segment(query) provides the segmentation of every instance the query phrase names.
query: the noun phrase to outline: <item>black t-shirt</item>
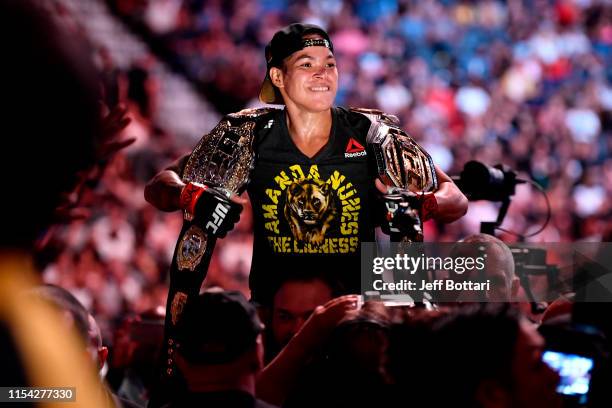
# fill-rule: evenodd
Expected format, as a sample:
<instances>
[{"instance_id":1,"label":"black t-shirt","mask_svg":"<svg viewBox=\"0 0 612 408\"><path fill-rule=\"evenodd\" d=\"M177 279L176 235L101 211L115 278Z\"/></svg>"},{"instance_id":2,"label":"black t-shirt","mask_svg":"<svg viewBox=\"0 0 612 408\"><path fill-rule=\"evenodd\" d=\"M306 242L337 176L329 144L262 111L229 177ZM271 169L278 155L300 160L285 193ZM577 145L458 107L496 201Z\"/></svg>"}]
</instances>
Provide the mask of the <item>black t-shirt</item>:
<instances>
[{"instance_id":1,"label":"black t-shirt","mask_svg":"<svg viewBox=\"0 0 612 408\"><path fill-rule=\"evenodd\" d=\"M254 217L254 251L250 276L250 283L253 300L265 304L270 303L273 290L284 277L297 271L311 270L315 273L323 273L340 281L346 293L357 293L360 287L360 242L374 240L374 202L376 197L374 159L366 149L366 137L371 123L364 115L341 108L333 108L331 133L328 143L312 158L307 157L296 147L288 132L284 109L274 113L258 136L256 143L256 164L247 190L252 204Z\"/></svg>"}]
</instances>

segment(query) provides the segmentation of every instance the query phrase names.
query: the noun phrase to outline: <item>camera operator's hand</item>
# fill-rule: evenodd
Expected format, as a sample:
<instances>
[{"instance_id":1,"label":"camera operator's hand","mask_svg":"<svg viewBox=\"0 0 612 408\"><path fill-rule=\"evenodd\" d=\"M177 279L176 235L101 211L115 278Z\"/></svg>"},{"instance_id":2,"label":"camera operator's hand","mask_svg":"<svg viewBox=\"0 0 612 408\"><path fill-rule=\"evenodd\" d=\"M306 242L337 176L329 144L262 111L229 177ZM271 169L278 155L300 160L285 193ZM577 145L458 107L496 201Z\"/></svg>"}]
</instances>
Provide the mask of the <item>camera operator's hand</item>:
<instances>
[{"instance_id":1,"label":"camera operator's hand","mask_svg":"<svg viewBox=\"0 0 612 408\"><path fill-rule=\"evenodd\" d=\"M198 219L198 223L210 234L221 238L225 237L228 232L232 230L235 224L239 221L243 206L248 201L233 194L229 200L222 193L214 188L195 183L189 183L182 189L180 200L181 208Z\"/></svg>"},{"instance_id":2,"label":"camera operator's hand","mask_svg":"<svg viewBox=\"0 0 612 408\"><path fill-rule=\"evenodd\" d=\"M309 349L315 348L325 341L330 334L340 321L350 312L356 310L358 303L358 295L346 295L330 300L325 304L317 307L306 321L300 330L296 335L299 339L300 343Z\"/></svg>"}]
</instances>

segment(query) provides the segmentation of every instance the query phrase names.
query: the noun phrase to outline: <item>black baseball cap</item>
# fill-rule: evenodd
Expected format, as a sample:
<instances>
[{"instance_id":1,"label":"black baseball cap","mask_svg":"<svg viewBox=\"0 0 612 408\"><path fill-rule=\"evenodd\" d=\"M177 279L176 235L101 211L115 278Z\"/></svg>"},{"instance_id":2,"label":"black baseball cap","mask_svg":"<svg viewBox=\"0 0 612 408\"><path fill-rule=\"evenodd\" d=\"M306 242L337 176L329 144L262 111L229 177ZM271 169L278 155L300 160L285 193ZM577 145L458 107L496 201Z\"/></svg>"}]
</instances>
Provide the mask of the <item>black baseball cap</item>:
<instances>
[{"instance_id":1,"label":"black baseball cap","mask_svg":"<svg viewBox=\"0 0 612 408\"><path fill-rule=\"evenodd\" d=\"M326 31L318 26L311 24L294 23L287 26L275 33L272 39L265 47L265 55L267 66L266 71L266 75L261 87L259 98L262 102L270 104L283 104L282 98L276 87L273 85L269 76L269 71L271 67L280 67L284 59L296 52L310 46L323 46L329 49L333 52L333 45ZM323 39L303 39L307 34L319 34Z\"/></svg>"},{"instance_id":2,"label":"black baseball cap","mask_svg":"<svg viewBox=\"0 0 612 408\"><path fill-rule=\"evenodd\" d=\"M179 344L177 350L188 362L198 364L219 364L231 362L256 345L257 336L263 331L263 325L259 319L255 308L239 291L226 291L219 289L211 289L201 294L186 304L180 323L178 340Z\"/></svg>"}]
</instances>

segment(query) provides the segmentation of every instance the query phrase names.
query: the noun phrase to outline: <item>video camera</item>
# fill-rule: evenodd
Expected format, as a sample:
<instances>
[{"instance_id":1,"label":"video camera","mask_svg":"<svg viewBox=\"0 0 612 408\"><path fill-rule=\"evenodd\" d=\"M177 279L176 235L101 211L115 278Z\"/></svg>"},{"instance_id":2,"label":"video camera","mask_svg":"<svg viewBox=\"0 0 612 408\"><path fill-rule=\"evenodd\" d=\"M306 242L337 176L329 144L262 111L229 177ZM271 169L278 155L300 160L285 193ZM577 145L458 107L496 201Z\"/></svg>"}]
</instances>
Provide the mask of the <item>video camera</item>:
<instances>
[{"instance_id":1,"label":"video camera","mask_svg":"<svg viewBox=\"0 0 612 408\"><path fill-rule=\"evenodd\" d=\"M516 246L510 248L515 265L515 273L519 278L522 286L529 299L532 303L532 313L539 314L545 310L546 306L543 301L549 299L554 299L558 297L559 293L559 268L555 265L547 264L547 254L545 249L537 248L531 248ZM536 299L532 291L531 278L545 276L547 283L547 291L545 299Z\"/></svg>"}]
</instances>

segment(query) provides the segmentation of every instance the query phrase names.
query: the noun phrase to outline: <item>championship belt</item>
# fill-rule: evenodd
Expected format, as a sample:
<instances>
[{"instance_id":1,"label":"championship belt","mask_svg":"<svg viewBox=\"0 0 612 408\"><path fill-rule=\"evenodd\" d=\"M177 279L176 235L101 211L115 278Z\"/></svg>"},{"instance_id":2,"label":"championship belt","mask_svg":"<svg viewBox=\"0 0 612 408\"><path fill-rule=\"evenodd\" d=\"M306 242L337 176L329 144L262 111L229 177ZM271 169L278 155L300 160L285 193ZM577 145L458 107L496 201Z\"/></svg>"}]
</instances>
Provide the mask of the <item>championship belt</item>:
<instances>
[{"instance_id":1,"label":"championship belt","mask_svg":"<svg viewBox=\"0 0 612 408\"><path fill-rule=\"evenodd\" d=\"M350 110L367 116L371 123L367 136L368 147L375 157L378 176L386 185L408 190L416 193L433 191L438 188L438 182L433 161L430 155L399 127L399 120L394 116L386 114L378 110L352 108ZM414 214L414 228L410 236L392 237L393 241L411 242L423 240L422 229L422 223L415 209Z\"/></svg>"},{"instance_id":2,"label":"championship belt","mask_svg":"<svg viewBox=\"0 0 612 408\"><path fill-rule=\"evenodd\" d=\"M228 201L233 194L240 195L246 188L250 173L254 166L255 155L254 148L255 133L258 118L273 111L273 109L248 109L225 117L211 132L202 138L189 157L182 174L183 183L197 183L208 187L207 192L221 196ZM176 327L186 304L190 298L199 294L201 285L206 275L216 241L216 237L208 233L196 215L184 210L184 223L174 253L170 273L170 284L166 309L165 330L165 343L167 349L165 375L172 376L174 368L174 353L177 346Z\"/></svg>"}]
</instances>

